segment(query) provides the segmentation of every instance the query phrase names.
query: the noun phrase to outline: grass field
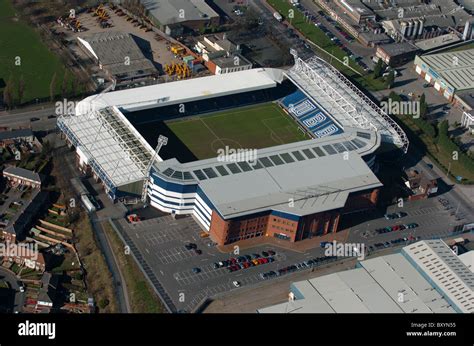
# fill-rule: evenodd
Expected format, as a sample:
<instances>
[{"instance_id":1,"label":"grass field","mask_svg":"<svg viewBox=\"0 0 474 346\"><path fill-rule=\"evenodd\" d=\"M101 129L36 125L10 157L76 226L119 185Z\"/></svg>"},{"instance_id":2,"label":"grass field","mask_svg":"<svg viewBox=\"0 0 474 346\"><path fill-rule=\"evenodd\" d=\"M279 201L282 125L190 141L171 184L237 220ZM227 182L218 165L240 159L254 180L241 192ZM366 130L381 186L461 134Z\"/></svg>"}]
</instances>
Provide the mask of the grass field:
<instances>
[{"instance_id":1,"label":"grass field","mask_svg":"<svg viewBox=\"0 0 474 346\"><path fill-rule=\"evenodd\" d=\"M25 90L22 102L49 97L50 93L50 84L54 74L56 73L56 82L55 93L59 93L63 78L64 78L65 69L59 58L49 51L42 41L38 33L20 19L13 17L14 11L9 0L0 0L0 92L4 86L11 78L13 82L13 96L16 101L18 98L18 85L21 78L25 81ZM20 64L16 66L16 56L20 59Z\"/></svg>"},{"instance_id":2,"label":"grass field","mask_svg":"<svg viewBox=\"0 0 474 346\"><path fill-rule=\"evenodd\" d=\"M171 130L188 148L198 159L216 157L218 149L228 147L232 149L257 149L309 139L298 129L298 125L277 105L272 103L230 110L206 116L196 117L184 120L170 121L166 123Z\"/></svg>"}]
</instances>

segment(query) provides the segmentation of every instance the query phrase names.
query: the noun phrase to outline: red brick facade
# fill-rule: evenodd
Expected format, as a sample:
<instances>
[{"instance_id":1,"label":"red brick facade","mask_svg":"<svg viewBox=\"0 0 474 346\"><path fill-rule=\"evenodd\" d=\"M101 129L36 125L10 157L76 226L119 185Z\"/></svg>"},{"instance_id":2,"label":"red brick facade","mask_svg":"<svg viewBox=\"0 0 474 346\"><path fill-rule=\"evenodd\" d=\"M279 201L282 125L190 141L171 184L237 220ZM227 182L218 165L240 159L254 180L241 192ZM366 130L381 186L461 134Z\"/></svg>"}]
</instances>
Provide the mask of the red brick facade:
<instances>
[{"instance_id":1,"label":"red brick facade","mask_svg":"<svg viewBox=\"0 0 474 346\"><path fill-rule=\"evenodd\" d=\"M223 245L246 239L262 236L276 237L288 240L291 242L299 241L314 236L318 236L337 231L341 214L373 208L377 202L379 194L379 189L375 189L371 191L355 194L350 196L345 207L341 210L333 210L309 215L302 217L298 221L268 213L266 214L251 215L248 217L226 220L222 219L218 213L213 211L211 218L210 235L212 239L220 245Z\"/></svg>"}]
</instances>

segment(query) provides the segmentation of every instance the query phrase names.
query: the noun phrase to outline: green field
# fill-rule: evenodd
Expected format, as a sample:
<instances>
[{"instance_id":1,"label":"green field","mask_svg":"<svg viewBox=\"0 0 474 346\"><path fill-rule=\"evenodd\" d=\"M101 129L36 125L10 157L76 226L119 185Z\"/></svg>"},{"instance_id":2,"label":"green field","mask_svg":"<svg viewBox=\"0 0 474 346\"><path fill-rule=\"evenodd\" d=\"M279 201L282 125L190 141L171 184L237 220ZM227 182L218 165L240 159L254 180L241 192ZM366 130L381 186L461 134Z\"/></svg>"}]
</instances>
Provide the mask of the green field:
<instances>
[{"instance_id":1,"label":"green field","mask_svg":"<svg viewBox=\"0 0 474 346\"><path fill-rule=\"evenodd\" d=\"M49 51L36 31L18 18L13 16L15 12L8 0L0 0L0 93L9 81L13 82L12 93L16 104L18 104L18 87L20 78L24 80L24 95L22 99L22 103L41 98L48 98L50 95L50 85L54 75L56 72L56 81L54 89L54 94L59 94L63 78L65 73L65 69L59 58ZM16 65L17 60L21 63Z\"/></svg>"},{"instance_id":2,"label":"green field","mask_svg":"<svg viewBox=\"0 0 474 346\"><path fill-rule=\"evenodd\" d=\"M186 120L170 121L166 124L172 131L188 148L199 160L217 156L217 150L227 146L231 149L257 149L309 139L298 129L298 125L277 105L272 103L253 106L221 112L211 115L191 118Z\"/></svg>"}]
</instances>

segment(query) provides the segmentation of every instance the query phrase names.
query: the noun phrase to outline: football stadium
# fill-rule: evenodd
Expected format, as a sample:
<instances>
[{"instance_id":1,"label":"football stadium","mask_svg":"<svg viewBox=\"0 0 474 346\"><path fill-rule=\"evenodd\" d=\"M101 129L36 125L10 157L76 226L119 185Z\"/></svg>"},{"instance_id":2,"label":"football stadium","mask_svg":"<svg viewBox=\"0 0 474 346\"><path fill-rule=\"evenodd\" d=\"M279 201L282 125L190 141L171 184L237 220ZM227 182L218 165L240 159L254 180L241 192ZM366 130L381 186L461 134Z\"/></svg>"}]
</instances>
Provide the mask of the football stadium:
<instances>
[{"instance_id":1,"label":"football stadium","mask_svg":"<svg viewBox=\"0 0 474 346\"><path fill-rule=\"evenodd\" d=\"M191 214L204 230L208 231L212 239L221 245L259 236L278 237L292 242L337 231L341 215L371 208L376 204L381 184L376 175L376 155L387 152L401 154L407 151L409 143L405 134L395 122L332 66L315 57L305 61L294 54L296 64L290 69L259 68L94 95L78 103L75 113L58 117L58 126L69 145L75 149L79 170L101 182L108 196L114 201L134 196L140 198L159 210L173 214Z\"/></svg>"}]
</instances>

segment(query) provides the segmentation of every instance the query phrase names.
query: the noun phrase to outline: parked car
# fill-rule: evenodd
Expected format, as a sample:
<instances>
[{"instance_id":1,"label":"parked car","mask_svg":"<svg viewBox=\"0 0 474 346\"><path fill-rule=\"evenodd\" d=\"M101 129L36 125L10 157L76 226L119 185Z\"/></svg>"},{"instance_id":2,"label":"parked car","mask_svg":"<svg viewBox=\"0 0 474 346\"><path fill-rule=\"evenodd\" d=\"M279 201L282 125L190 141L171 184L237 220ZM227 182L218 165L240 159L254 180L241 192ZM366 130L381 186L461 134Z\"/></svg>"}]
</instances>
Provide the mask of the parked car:
<instances>
[{"instance_id":1,"label":"parked car","mask_svg":"<svg viewBox=\"0 0 474 346\"><path fill-rule=\"evenodd\" d=\"M197 273L196 274L201 272L201 269L197 267L193 267L195 268L192 268L193 273Z\"/></svg>"},{"instance_id":2,"label":"parked car","mask_svg":"<svg viewBox=\"0 0 474 346\"><path fill-rule=\"evenodd\" d=\"M197 255L201 255L202 254L202 250L198 249L194 249L194 251Z\"/></svg>"}]
</instances>

